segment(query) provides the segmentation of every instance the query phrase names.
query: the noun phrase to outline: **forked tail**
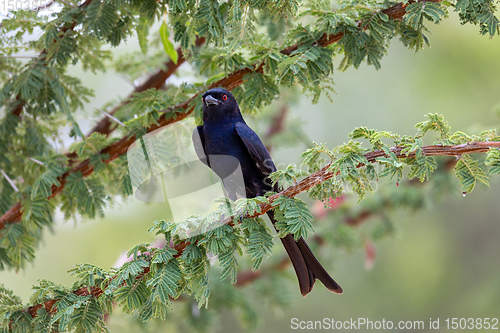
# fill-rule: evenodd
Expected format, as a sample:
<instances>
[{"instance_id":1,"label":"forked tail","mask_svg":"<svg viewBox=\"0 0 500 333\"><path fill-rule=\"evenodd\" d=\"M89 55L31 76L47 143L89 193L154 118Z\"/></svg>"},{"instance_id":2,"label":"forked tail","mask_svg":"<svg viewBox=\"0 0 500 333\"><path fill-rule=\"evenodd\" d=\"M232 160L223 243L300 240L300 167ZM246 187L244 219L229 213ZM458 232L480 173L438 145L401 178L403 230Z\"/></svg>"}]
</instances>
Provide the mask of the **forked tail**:
<instances>
[{"instance_id":1,"label":"forked tail","mask_svg":"<svg viewBox=\"0 0 500 333\"><path fill-rule=\"evenodd\" d=\"M305 296L312 291L316 279L319 279L327 289L335 293L340 294L343 292L342 288L336 283L315 257L302 236L296 243L292 234L288 234L287 236L281 239L282 242L295 270L299 283L299 287L302 295ZM266 212L275 226L274 213L271 211Z\"/></svg>"}]
</instances>

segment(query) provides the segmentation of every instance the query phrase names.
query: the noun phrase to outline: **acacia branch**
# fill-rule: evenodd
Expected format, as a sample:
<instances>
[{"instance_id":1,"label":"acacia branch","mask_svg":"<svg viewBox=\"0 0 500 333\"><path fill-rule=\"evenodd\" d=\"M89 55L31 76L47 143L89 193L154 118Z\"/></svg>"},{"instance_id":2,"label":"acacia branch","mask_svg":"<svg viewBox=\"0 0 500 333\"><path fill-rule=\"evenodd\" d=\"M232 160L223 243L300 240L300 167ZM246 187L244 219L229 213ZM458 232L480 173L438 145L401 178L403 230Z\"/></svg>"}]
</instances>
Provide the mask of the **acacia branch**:
<instances>
[{"instance_id":1,"label":"acacia branch","mask_svg":"<svg viewBox=\"0 0 500 333\"><path fill-rule=\"evenodd\" d=\"M389 8L382 10L381 12L387 15L392 19L397 20L401 20L406 13L406 9L407 5L412 3L419 2L423 3L428 2L440 2L443 0L411 0L406 3L399 3ZM325 33L316 41L315 45L321 47L325 47L337 42L344 36L344 32L340 32L335 34L329 34ZM285 49L281 50L281 54L290 55L295 51L296 51L301 44L295 44ZM358 24L358 28L362 28L361 27L363 23L361 20Z\"/></svg>"},{"instance_id":2,"label":"acacia branch","mask_svg":"<svg viewBox=\"0 0 500 333\"><path fill-rule=\"evenodd\" d=\"M174 123L183 119L190 115L194 111L194 106L190 106L191 102L199 97L200 92L186 101L165 111L155 124L151 125L147 130L147 134L161 127ZM242 84L244 76L253 72L262 73L264 66L262 62L259 66L255 65L236 71L210 85L207 89L218 87L224 87L230 90ZM125 153L130 146L135 142L136 136L127 136L111 144L102 150L100 154L109 154L109 156L104 162L109 163ZM52 186L52 192L48 199L52 198L63 190L67 178L71 172L81 172L84 177L92 174L94 170L90 163L89 158L76 166L69 171L58 177L59 186ZM22 216L21 208L21 203L17 201L0 219L0 231L8 223L16 223L20 221ZM382 11L391 18L396 20L400 19L404 16L406 5L400 3ZM318 46L325 47L335 42L339 41L342 37L343 33L331 35L323 35L317 42ZM289 55L301 45L298 44L281 50L282 54ZM91 2L93 0L87 0L82 6ZM418 0L422 2L428 2L428 0ZM438 2L441 0L430 0L434 2Z\"/></svg>"},{"instance_id":3,"label":"acacia branch","mask_svg":"<svg viewBox=\"0 0 500 333\"><path fill-rule=\"evenodd\" d=\"M280 192L268 197L268 202L259 204L260 208L260 212L246 217L253 218L263 215L273 207L273 202L281 196L292 198L341 173L330 170L332 162L319 170L284 190ZM488 152L492 148L500 148L500 142L475 142L464 144L443 146L445 145L438 145L422 146L421 151L422 155L429 156L459 156L463 154L480 153ZM378 157L390 157L382 150L377 150L363 154L369 163L374 163ZM396 146L389 150L395 154L397 158L410 158L416 156L416 152L403 153L404 147ZM181 255L183 250L190 243L187 241L181 241L174 247L178 251L177 256ZM232 224L234 217L228 217L221 221L221 224ZM365 164L358 164L357 167L363 167ZM352 225L356 224L354 221L348 222Z\"/></svg>"},{"instance_id":4,"label":"acacia branch","mask_svg":"<svg viewBox=\"0 0 500 333\"><path fill-rule=\"evenodd\" d=\"M480 153L484 153L493 148L500 148L500 142L496 141L489 141L485 142L474 142L456 145L436 145L422 146L421 151L422 155L427 156L459 156L463 154ZM300 193L306 191L338 174L333 171L329 170L331 163L330 163L315 173L305 178L294 185L281 192L269 197L269 204L261 204L261 208L267 210L271 209L271 203L280 196L284 195L288 197L294 197ZM395 154L397 158L410 158L416 156L416 152L403 153L405 147L395 146L389 150ZM382 150L376 150L362 155L371 163L376 162L378 157L390 157ZM360 164L356 167L362 167L364 164Z\"/></svg>"}]
</instances>

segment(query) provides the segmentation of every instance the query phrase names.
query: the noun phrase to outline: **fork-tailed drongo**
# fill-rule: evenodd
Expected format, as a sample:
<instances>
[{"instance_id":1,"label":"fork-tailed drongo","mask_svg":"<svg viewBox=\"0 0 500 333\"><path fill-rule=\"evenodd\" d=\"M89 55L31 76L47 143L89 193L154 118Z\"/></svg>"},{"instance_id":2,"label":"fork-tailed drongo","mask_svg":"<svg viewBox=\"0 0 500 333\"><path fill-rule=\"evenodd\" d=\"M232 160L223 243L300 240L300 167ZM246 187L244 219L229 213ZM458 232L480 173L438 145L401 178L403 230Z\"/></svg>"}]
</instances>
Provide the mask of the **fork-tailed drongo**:
<instances>
[{"instance_id":1,"label":"fork-tailed drongo","mask_svg":"<svg viewBox=\"0 0 500 333\"><path fill-rule=\"evenodd\" d=\"M211 168L222 180L229 199L235 200L240 197L250 198L262 195L272 190L279 192L279 188L271 186L268 177L276 168L267 150L258 136L245 122L242 116L237 102L232 94L225 89L217 88L206 91L203 96L203 125L196 128L193 137L197 154L201 161ZM295 241L293 235L289 234L281 240L289 256L298 278L300 291L304 297L312 290L316 279L320 280L328 290L337 293L342 293L342 289L330 276L314 256L303 238ZM224 181L237 171L238 163L243 176L244 185L236 181ZM266 212L274 225L275 221L273 211ZM196 140L196 134L199 134L200 140Z\"/></svg>"}]
</instances>

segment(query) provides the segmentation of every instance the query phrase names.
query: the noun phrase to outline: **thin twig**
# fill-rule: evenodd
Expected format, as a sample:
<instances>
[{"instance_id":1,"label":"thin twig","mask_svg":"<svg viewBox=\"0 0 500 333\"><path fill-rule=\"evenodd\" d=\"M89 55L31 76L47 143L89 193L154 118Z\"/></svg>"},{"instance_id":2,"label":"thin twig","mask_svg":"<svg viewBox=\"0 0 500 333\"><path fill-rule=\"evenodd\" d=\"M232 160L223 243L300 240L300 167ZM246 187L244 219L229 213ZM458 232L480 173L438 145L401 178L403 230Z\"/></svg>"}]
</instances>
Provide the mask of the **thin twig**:
<instances>
[{"instance_id":1,"label":"thin twig","mask_svg":"<svg viewBox=\"0 0 500 333\"><path fill-rule=\"evenodd\" d=\"M110 119L119 124L119 125L124 127L125 125L125 124L115 117L109 113L99 109L100 108L96 108L96 110Z\"/></svg>"},{"instance_id":2,"label":"thin twig","mask_svg":"<svg viewBox=\"0 0 500 333\"><path fill-rule=\"evenodd\" d=\"M44 163L39 160L36 159L32 157L28 157L29 159L38 164L42 166L44 166Z\"/></svg>"},{"instance_id":3,"label":"thin twig","mask_svg":"<svg viewBox=\"0 0 500 333\"><path fill-rule=\"evenodd\" d=\"M7 181L12 188L15 192L19 192L19 190L12 179L1 169L0 168L0 172Z\"/></svg>"},{"instance_id":4,"label":"thin twig","mask_svg":"<svg viewBox=\"0 0 500 333\"><path fill-rule=\"evenodd\" d=\"M57 2L53 0L48 2L44 5L39 6L32 9L31 10L31 11L38 12L42 10L46 9L50 7Z\"/></svg>"},{"instance_id":5,"label":"thin twig","mask_svg":"<svg viewBox=\"0 0 500 333\"><path fill-rule=\"evenodd\" d=\"M265 136L266 140L274 136L279 133L283 132L285 125L286 117L288 113L289 109L287 104L283 104L280 109L279 113L273 117L271 125L268 130ZM269 152L271 151L271 146L267 143L266 147Z\"/></svg>"}]
</instances>

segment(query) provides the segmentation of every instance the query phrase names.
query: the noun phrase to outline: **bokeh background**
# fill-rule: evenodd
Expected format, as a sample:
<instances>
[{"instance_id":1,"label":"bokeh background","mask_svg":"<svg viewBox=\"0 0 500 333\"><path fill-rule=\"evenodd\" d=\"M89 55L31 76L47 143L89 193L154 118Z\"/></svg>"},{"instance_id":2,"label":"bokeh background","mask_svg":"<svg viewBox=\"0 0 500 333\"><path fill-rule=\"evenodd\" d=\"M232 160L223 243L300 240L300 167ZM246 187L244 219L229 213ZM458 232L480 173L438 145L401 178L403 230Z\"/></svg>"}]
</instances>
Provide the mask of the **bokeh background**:
<instances>
[{"instance_id":1,"label":"bokeh background","mask_svg":"<svg viewBox=\"0 0 500 333\"><path fill-rule=\"evenodd\" d=\"M263 320L257 330L261 332L291 332L291 318L306 320L365 318L372 320L424 320L428 332L428 320L440 318L442 332L445 318L500 318L500 204L500 178L493 177L489 188L480 184L464 198L459 190L441 200L432 202L428 210L415 212L395 210L388 213L391 219L397 222L394 235L376 243L376 259L372 271L364 268L364 254L362 250L334 255L335 260L325 264L345 290L342 296L331 294L320 284L304 299L293 286L289 307L280 311L259 310ZM303 95L291 107L291 117L300 120L309 140L327 144L330 148L348 141L348 133L358 126L411 135L415 134L414 124L425 120L426 113L442 113L453 129L475 134L485 129L498 128L500 121L500 45L498 38L490 39L479 35L477 26L461 26L455 14L451 12L451 17L440 24L431 26L431 46L416 54L404 48L397 40L393 41L379 71L365 65L333 74L336 92L330 101L324 97L315 106ZM154 220L166 217L166 207L161 204L148 205L132 199L125 201L117 200L103 218L91 221L63 222L60 216L52 231L47 231L33 265L20 272L0 272L0 281L28 301L32 286L39 279L45 279L70 286L75 280L65 272L77 263L91 263L109 269L123 252L136 244L155 240L147 231ZM74 67L74 72L96 91L96 97L88 107L90 111L105 104L111 96L126 96L133 86L111 70L104 74L92 75ZM295 147L274 147L273 154L276 163L297 163L306 146L300 144ZM240 331L236 320L229 311L219 323L217 331ZM110 332L138 331L118 319L111 318ZM91 112L79 118L90 127L97 117ZM122 54L137 47L136 41L115 51ZM290 267L290 284L297 283ZM379 182L379 187L396 185L384 181ZM156 331L168 331L173 328L166 325ZM273 255L281 255L282 249L277 246Z\"/></svg>"}]
</instances>

